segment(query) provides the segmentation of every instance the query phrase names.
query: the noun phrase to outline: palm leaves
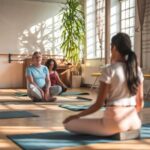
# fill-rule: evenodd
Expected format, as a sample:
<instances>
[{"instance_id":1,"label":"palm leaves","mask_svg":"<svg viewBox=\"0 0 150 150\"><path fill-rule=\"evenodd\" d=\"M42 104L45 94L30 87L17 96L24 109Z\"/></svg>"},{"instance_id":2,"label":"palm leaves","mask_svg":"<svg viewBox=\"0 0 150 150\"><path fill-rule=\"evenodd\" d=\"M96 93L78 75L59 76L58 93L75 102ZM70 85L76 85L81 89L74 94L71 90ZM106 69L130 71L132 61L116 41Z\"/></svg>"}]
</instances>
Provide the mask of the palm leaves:
<instances>
[{"instance_id":1,"label":"palm leaves","mask_svg":"<svg viewBox=\"0 0 150 150\"><path fill-rule=\"evenodd\" d=\"M61 49L62 49L65 56L67 60L69 60L73 63L75 64L79 62L80 57L79 57L81 49L81 46L84 47L85 39L85 23L84 14L82 10L82 8L78 0L67 0L65 7L61 10L62 16L62 24L61 28L62 32L61 36L62 40L63 41L61 45Z\"/></svg>"}]
</instances>

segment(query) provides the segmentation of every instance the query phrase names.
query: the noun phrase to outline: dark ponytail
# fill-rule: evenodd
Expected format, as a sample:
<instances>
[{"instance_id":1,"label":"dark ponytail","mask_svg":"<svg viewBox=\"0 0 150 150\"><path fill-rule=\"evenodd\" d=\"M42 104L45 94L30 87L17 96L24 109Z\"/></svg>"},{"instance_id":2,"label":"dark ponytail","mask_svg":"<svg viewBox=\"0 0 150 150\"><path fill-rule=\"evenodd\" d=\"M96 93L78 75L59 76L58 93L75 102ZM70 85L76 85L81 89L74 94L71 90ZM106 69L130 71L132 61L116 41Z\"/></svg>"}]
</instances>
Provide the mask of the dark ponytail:
<instances>
[{"instance_id":1,"label":"dark ponytail","mask_svg":"<svg viewBox=\"0 0 150 150\"><path fill-rule=\"evenodd\" d=\"M129 90L131 94L131 95L135 95L137 92L138 86L140 83L140 81L138 75L138 69L137 58L135 52L134 53L131 49L131 41L129 37L126 33L120 33L116 34L116 35L112 37L112 46L115 45L117 50L118 50L120 54L124 57L126 64L126 71L127 85Z\"/></svg>"},{"instance_id":2,"label":"dark ponytail","mask_svg":"<svg viewBox=\"0 0 150 150\"><path fill-rule=\"evenodd\" d=\"M134 52L130 50L126 57L127 57L126 60L126 72L127 84L131 94L134 95L137 93L137 89L140 82L138 75L138 71L137 58L135 52Z\"/></svg>"}]
</instances>

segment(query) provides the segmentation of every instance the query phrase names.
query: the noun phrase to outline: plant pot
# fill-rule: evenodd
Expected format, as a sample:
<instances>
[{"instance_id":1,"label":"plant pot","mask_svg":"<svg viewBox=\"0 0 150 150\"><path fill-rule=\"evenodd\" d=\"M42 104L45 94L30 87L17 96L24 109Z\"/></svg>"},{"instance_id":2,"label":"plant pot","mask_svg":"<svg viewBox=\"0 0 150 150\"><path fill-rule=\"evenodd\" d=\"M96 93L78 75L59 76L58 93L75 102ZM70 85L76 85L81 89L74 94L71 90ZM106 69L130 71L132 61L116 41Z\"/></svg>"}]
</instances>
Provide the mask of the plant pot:
<instances>
[{"instance_id":1,"label":"plant pot","mask_svg":"<svg viewBox=\"0 0 150 150\"><path fill-rule=\"evenodd\" d=\"M73 75L72 78L72 88L79 88L81 85L81 76L79 75Z\"/></svg>"}]
</instances>

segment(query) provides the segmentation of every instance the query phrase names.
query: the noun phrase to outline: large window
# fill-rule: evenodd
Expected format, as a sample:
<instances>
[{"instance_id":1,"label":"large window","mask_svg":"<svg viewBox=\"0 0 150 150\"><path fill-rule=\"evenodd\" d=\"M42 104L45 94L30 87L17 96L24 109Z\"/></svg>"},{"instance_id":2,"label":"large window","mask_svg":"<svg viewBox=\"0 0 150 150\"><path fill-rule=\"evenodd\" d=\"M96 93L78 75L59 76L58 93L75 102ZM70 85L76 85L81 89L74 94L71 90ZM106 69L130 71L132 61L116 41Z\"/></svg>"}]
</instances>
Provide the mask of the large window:
<instances>
[{"instance_id":1,"label":"large window","mask_svg":"<svg viewBox=\"0 0 150 150\"><path fill-rule=\"evenodd\" d=\"M99 58L104 58L105 56L105 1L103 0L96 0L96 56L101 57Z\"/></svg>"},{"instance_id":2,"label":"large window","mask_svg":"<svg viewBox=\"0 0 150 150\"><path fill-rule=\"evenodd\" d=\"M116 33L120 31L120 5L118 0L112 0L111 3L111 13L110 22L111 28L110 32L111 36L115 35Z\"/></svg>"},{"instance_id":3,"label":"large window","mask_svg":"<svg viewBox=\"0 0 150 150\"><path fill-rule=\"evenodd\" d=\"M111 3L111 36L112 36L118 32L120 31L123 32L127 33L130 37L131 38L132 46L133 50L134 48L134 39L135 17L135 0L112 0Z\"/></svg>"},{"instance_id":4,"label":"large window","mask_svg":"<svg viewBox=\"0 0 150 150\"><path fill-rule=\"evenodd\" d=\"M86 3L86 39L87 39L86 41L87 45L86 43L87 51L87 58L94 58L95 56L95 45L96 41L95 36L95 1L93 0L87 0Z\"/></svg>"},{"instance_id":5,"label":"large window","mask_svg":"<svg viewBox=\"0 0 150 150\"><path fill-rule=\"evenodd\" d=\"M135 28L134 30L135 24L135 0L124 0L122 1L121 2L121 31L126 33L129 34L132 42L132 48L134 45L134 32Z\"/></svg>"},{"instance_id":6,"label":"large window","mask_svg":"<svg viewBox=\"0 0 150 150\"><path fill-rule=\"evenodd\" d=\"M86 0L86 31L87 39L86 43L87 49L87 59L93 59L98 58L103 59L105 56L105 17L106 19L105 11L106 7L105 6L105 0ZM111 6L110 25L110 31L111 37L118 32L123 32L127 33L130 36L132 44L132 48L134 49L134 40L135 20L135 0L111 0Z\"/></svg>"},{"instance_id":7,"label":"large window","mask_svg":"<svg viewBox=\"0 0 150 150\"><path fill-rule=\"evenodd\" d=\"M86 36L87 42L86 40L87 50L87 57L88 59L99 58L104 58L104 49L105 43L104 45L105 29L105 1L103 0L86 0L86 32L87 38Z\"/></svg>"}]
</instances>

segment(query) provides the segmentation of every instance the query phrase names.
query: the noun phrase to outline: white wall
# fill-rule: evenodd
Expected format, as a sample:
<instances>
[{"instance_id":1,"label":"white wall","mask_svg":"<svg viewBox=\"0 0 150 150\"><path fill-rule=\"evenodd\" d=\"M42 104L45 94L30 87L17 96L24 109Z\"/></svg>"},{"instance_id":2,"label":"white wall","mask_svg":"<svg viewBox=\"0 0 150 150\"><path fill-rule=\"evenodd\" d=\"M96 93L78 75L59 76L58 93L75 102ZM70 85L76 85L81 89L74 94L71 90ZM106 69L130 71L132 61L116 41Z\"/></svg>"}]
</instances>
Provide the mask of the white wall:
<instances>
[{"instance_id":1,"label":"white wall","mask_svg":"<svg viewBox=\"0 0 150 150\"><path fill-rule=\"evenodd\" d=\"M23 64L19 63L8 63L8 59L7 56L3 56L2 58L0 55L0 88L21 88L23 85Z\"/></svg>"},{"instance_id":2,"label":"white wall","mask_svg":"<svg viewBox=\"0 0 150 150\"><path fill-rule=\"evenodd\" d=\"M58 19L53 17L58 14L58 13L62 6L62 5L58 3L54 3L40 2L20 0L0 0L0 54L6 54L10 53L15 54L27 54L31 53L36 50L41 50L42 52L46 52L51 49L49 48L53 45L47 45L49 40L52 44L53 42L54 38L52 38L50 32L54 31L52 30L54 29L50 26L54 26L54 23L57 23ZM18 63L14 62L10 64L8 62L8 56L4 56L0 55L0 88L18 88L22 87L23 71L23 64Z\"/></svg>"},{"instance_id":3,"label":"white wall","mask_svg":"<svg viewBox=\"0 0 150 150\"><path fill-rule=\"evenodd\" d=\"M0 52L3 53L24 53L28 51L32 51L36 50L36 48L44 47L42 42L44 42L43 40L45 35L49 38L50 38L46 33L48 26L46 23L46 21L52 22L54 18L53 17L58 14L59 10L61 9L62 5L57 3L51 3L30 1L18 0L0 0ZM34 47L31 46L32 43ZM47 31L48 33L51 31ZM51 27L50 25L49 28ZM32 31L35 30L37 31Z\"/></svg>"}]
</instances>

